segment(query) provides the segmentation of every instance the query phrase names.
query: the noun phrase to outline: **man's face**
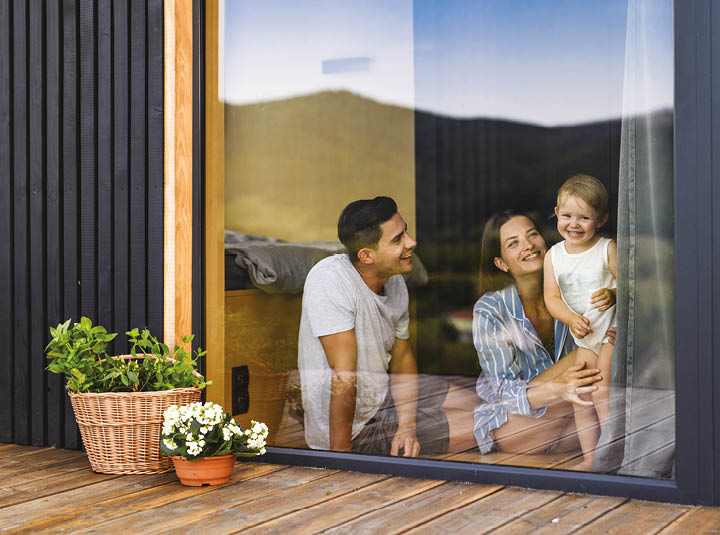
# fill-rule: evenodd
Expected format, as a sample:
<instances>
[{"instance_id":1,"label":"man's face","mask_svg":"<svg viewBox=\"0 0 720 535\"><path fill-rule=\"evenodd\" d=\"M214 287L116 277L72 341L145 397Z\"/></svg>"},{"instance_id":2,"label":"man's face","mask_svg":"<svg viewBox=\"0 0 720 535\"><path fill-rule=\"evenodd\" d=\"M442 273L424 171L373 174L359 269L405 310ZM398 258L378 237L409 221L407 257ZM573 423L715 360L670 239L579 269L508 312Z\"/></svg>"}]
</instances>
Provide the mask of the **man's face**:
<instances>
[{"instance_id":1,"label":"man's face","mask_svg":"<svg viewBox=\"0 0 720 535\"><path fill-rule=\"evenodd\" d=\"M382 233L381 237L374 252L374 263L380 275L388 277L397 274L412 272L412 255L417 242L407 233L407 224L398 212L392 218L380 225Z\"/></svg>"}]
</instances>

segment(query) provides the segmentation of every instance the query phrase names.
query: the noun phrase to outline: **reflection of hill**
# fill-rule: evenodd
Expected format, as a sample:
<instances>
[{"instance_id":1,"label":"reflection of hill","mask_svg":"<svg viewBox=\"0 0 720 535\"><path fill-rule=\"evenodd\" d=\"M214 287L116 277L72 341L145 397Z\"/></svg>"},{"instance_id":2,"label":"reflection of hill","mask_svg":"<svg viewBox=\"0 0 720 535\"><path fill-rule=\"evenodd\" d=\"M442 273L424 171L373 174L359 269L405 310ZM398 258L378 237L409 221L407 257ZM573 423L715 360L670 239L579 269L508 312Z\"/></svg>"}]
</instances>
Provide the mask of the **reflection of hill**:
<instances>
[{"instance_id":1,"label":"reflection of hill","mask_svg":"<svg viewBox=\"0 0 720 535\"><path fill-rule=\"evenodd\" d=\"M593 174L604 182L610 194L611 215L606 233L615 234L620 138L620 119L572 126L546 127L494 119L460 119L383 104L346 91L319 93L259 104L226 106L226 226L246 232L271 235L293 240L335 239L335 221L340 210L349 200L380 194L395 196L412 229L413 211L417 214L417 234L430 271L444 271L447 262L473 272L482 224L494 211L509 207L535 210L542 215L551 214L557 188L566 177L578 172ZM661 112L668 117L662 128L672 135L671 112ZM462 243L451 252L436 247Z\"/></svg>"},{"instance_id":2,"label":"reflection of hill","mask_svg":"<svg viewBox=\"0 0 720 535\"><path fill-rule=\"evenodd\" d=\"M269 235L291 240L335 240L337 218L342 208L351 200L383 194L396 198L410 226L414 226L415 173L414 168L413 112L408 109L381 104L346 92L323 92L279 101L239 106L227 105L225 111L226 169L226 227L251 233Z\"/></svg>"}]
</instances>

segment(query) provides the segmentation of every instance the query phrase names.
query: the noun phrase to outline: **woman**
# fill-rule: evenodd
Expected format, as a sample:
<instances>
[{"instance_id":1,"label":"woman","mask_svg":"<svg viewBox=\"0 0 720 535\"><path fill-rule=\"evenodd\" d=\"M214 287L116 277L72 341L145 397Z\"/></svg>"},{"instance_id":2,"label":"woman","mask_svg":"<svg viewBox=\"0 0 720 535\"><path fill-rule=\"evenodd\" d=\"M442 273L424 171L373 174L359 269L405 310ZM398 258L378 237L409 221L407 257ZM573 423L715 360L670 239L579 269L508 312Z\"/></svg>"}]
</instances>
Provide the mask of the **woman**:
<instances>
[{"instance_id":1,"label":"woman","mask_svg":"<svg viewBox=\"0 0 720 535\"><path fill-rule=\"evenodd\" d=\"M566 325L554 320L546 308L543 295L543 261L548 246L529 215L511 211L506 211L494 215L487 223L483 232L480 275L480 298L474 306L473 337L482 371L477 380L476 393L485 402L475 408L474 417L475 436L481 453L487 453L494 445L503 452L531 454L570 451L579 447L574 424L572 403L591 406L592 402L582 400L579 395L596 391L594 384L601 379L598 369L583 369L584 365L574 365L574 343Z\"/></svg>"}]
</instances>

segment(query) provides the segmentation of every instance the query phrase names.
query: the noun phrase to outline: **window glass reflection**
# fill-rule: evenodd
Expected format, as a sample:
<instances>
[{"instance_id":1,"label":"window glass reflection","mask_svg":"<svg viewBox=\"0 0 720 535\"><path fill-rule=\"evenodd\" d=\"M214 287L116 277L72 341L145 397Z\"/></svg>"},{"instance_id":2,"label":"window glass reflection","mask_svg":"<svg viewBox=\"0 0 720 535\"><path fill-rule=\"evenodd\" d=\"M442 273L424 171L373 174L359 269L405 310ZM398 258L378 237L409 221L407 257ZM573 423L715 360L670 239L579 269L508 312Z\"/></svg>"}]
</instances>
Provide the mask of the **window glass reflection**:
<instances>
[{"instance_id":1,"label":"window glass reflection","mask_svg":"<svg viewBox=\"0 0 720 535\"><path fill-rule=\"evenodd\" d=\"M650 477L670 477L674 448L674 365L672 259L672 2L639 0L591 2L417 0L396 2L226 2L221 22L222 94L225 104L226 369L247 366L248 411L236 417L266 420L273 445L379 454L407 454L461 461L615 472ZM563 281L551 276L563 266L550 262L548 250L557 243L571 256L602 247L597 260L570 271L611 263L612 280L597 282L584 272L573 279L577 293L615 311L615 331L591 318L594 303L584 308L573 302ZM606 358L575 352L583 337L579 316L588 330L601 330L614 345ZM558 189L570 176L592 176L590 191L558 197ZM604 192L606 205L594 207L592 190Z\"/></svg>"}]
</instances>

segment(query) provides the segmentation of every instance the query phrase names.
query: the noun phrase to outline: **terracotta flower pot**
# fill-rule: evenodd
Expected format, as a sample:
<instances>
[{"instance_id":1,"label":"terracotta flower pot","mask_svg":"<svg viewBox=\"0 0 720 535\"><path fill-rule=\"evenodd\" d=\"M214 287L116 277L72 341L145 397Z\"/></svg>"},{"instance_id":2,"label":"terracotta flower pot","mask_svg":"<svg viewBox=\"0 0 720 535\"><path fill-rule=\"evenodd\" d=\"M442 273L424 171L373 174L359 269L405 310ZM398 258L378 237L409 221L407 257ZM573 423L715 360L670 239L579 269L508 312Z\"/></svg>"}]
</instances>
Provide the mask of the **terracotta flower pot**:
<instances>
[{"instance_id":1,"label":"terracotta flower pot","mask_svg":"<svg viewBox=\"0 0 720 535\"><path fill-rule=\"evenodd\" d=\"M182 484L189 486L220 485L228 482L234 470L236 458L235 454L229 454L225 455L212 457L205 457L191 461L179 456L172 457L177 476Z\"/></svg>"}]
</instances>

